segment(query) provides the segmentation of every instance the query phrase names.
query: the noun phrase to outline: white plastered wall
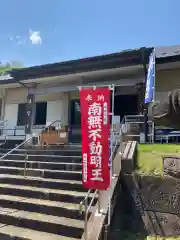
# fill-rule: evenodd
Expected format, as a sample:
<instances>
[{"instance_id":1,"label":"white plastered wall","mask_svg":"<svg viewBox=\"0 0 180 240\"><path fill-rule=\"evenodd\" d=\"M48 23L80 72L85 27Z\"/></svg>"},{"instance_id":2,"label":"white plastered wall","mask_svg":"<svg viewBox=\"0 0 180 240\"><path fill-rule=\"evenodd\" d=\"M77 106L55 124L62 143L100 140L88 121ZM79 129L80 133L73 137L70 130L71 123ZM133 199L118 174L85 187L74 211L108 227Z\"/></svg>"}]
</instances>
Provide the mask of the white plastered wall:
<instances>
[{"instance_id":1,"label":"white plastered wall","mask_svg":"<svg viewBox=\"0 0 180 240\"><path fill-rule=\"evenodd\" d=\"M80 94L78 90L76 91L72 91L69 93L71 101L73 99L79 99L80 98Z\"/></svg>"},{"instance_id":2,"label":"white plastered wall","mask_svg":"<svg viewBox=\"0 0 180 240\"><path fill-rule=\"evenodd\" d=\"M6 89L6 93L5 104L4 119L7 120L8 120L8 128L14 128L17 124L18 106L19 103L23 103L26 102L27 94L27 89L23 88L14 88L12 89Z\"/></svg>"},{"instance_id":3,"label":"white plastered wall","mask_svg":"<svg viewBox=\"0 0 180 240\"><path fill-rule=\"evenodd\" d=\"M35 97L35 101L38 102L42 102L46 101L47 103L47 117L46 122L48 123L52 122L56 120L61 120L65 125L68 124L68 94L66 93L49 93L51 94L40 95L36 95ZM15 88L13 89L7 89L6 95L5 112L5 119L8 120L9 124L7 125L11 128L13 128L17 125L18 105L20 103L25 103L27 98L27 89L23 88Z\"/></svg>"},{"instance_id":4,"label":"white plastered wall","mask_svg":"<svg viewBox=\"0 0 180 240\"><path fill-rule=\"evenodd\" d=\"M48 101L47 102L47 115L46 124L48 124L58 120L62 121L63 124L66 125L68 124L68 94L66 93L49 93L51 94L41 95L36 95L35 101L38 102Z\"/></svg>"}]
</instances>

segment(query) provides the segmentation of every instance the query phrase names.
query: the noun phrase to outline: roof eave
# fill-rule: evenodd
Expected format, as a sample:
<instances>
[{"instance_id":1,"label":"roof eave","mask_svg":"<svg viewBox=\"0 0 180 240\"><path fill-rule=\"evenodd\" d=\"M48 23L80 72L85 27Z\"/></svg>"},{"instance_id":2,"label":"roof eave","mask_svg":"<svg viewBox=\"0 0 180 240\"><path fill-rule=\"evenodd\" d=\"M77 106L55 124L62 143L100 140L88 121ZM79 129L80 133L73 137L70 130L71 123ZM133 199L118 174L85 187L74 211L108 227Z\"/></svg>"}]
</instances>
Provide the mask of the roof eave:
<instances>
[{"instance_id":1,"label":"roof eave","mask_svg":"<svg viewBox=\"0 0 180 240\"><path fill-rule=\"evenodd\" d=\"M146 48L142 48L140 49L130 50L117 53L94 57L75 60L64 62L57 63L38 66L26 68L19 70L15 70L11 71L11 76L21 81L21 80L30 79L41 78L45 77L58 76L72 74L83 72L94 71L105 69L110 69L120 67L131 66L135 65L142 64L141 55L141 53L142 49L144 49L147 53L148 56L152 48Z\"/></svg>"}]
</instances>

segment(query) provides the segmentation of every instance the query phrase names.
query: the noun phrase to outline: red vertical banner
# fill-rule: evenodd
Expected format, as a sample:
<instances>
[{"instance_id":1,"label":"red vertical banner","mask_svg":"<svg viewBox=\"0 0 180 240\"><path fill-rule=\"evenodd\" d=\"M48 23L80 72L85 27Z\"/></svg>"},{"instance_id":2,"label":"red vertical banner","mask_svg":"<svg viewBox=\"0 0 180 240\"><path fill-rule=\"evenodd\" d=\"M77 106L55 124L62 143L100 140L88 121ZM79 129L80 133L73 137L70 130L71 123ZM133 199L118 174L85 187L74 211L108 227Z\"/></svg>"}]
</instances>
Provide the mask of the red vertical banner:
<instances>
[{"instance_id":1,"label":"red vertical banner","mask_svg":"<svg viewBox=\"0 0 180 240\"><path fill-rule=\"evenodd\" d=\"M80 92L81 121L82 135L82 180L84 187L91 189L95 189L104 190L108 188L110 183L109 155L109 148L110 126L110 90L107 88L98 88L96 89L81 89Z\"/></svg>"}]
</instances>

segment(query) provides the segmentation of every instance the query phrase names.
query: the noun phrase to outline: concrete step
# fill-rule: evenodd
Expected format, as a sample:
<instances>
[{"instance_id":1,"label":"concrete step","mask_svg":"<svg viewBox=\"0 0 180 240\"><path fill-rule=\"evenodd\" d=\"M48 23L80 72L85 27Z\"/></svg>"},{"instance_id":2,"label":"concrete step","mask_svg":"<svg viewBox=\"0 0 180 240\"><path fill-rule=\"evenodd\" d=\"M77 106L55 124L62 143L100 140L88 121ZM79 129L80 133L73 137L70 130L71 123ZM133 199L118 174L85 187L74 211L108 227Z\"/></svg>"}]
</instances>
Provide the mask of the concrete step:
<instances>
[{"instance_id":1,"label":"concrete step","mask_svg":"<svg viewBox=\"0 0 180 240\"><path fill-rule=\"evenodd\" d=\"M45 150L43 149L50 150L75 150L73 149L77 150L81 150L82 149L82 145L80 144L65 144L61 145L53 144L55 145L40 146L42 145L31 146L33 147L29 146L28 145L28 149Z\"/></svg>"},{"instance_id":2,"label":"concrete step","mask_svg":"<svg viewBox=\"0 0 180 240\"><path fill-rule=\"evenodd\" d=\"M31 161L27 160L26 162L26 166L27 168L36 169L43 169L58 170L75 171L80 171L81 169L81 164L79 163L71 163L65 162L67 163L59 162L51 162L35 161ZM25 160L11 160L7 159L7 160L2 159L0 162L0 166L1 166L15 167L24 168L25 164Z\"/></svg>"},{"instance_id":3,"label":"concrete step","mask_svg":"<svg viewBox=\"0 0 180 240\"><path fill-rule=\"evenodd\" d=\"M87 192L68 191L64 190L60 190L44 188L40 188L29 186L13 185L15 184L9 185L11 184L5 184L1 183L0 186L0 194L3 195L3 194L8 195L18 196L30 198L45 199L43 200L58 201L71 203L75 203L79 204L84 198L87 194ZM89 202L92 196L93 195L90 195L89 200Z\"/></svg>"},{"instance_id":4,"label":"concrete step","mask_svg":"<svg viewBox=\"0 0 180 240\"><path fill-rule=\"evenodd\" d=\"M42 239L63 239L80 239L83 233L84 223L84 216L79 211L79 203L87 196L87 189L84 189L81 182L82 181L81 162L81 149L73 148L69 149L68 147L63 149L28 149L28 158L26 162L26 177L24 177L25 155L25 151L23 149L19 149L10 154L4 159L0 160L0 238L4 239L4 237L18 239L35 239L33 240ZM5 150L0 149L0 157L9 150ZM92 198L91 194L87 202L90 202ZM9 225L9 232L7 226L7 225Z\"/></svg>"},{"instance_id":5,"label":"concrete step","mask_svg":"<svg viewBox=\"0 0 180 240\"><path fill-rule=\"evenodd\" d=\"M19 227L27 228L38 231L43 231L49 233L65 236L70 237L81 238L81 237L83 233L84 222L80 220L71 219L62 217L60 217L49 215L39 213L35 213L26 211L20 211L10 208L4 208L0 207L0 223Z\"/></svg>"},{"instance_id":6,"label":"concrete step","mask_svg":"<svg viewBox=\"0 0 180 240\"><path fill-rule=\"evenodd\" d=\"M35 155L51 155L68 156L80 156L82 155L81 150L77 149L65 149L59 150L59 149L57 150L39 149L40 150L36 149L27 149L27 152L28 154ZM17 154L15 153L24 153L26 150L24 149L19 149L21 148L15 150L11 153ZM0 151L0 152L5 154L6 153L12 150L13 149L5 149L1 148Z\"/></svg>"},{"instance_id":7,"label":"concrete step","mask_svg":"<svg viewBox=\"0 0 180 240\"><path fill-rule=\"evenodd\" d=\"M74 162L81 163L82 159L82 157L80 156L68 156L50 155L40 155L35 154L31 155L28 155L28 160L32 161L36 161L55 162ZM24 160L25 158L25 154L23 153L12 153L10 154L3 159L16 160ZM1 157L5 154L0 153L0 157Z\"/></svg>"},{"instance_id":8,"label":"concrete step","mask_svg":"<svg viewBox=\"0 0 180 240\"><path fill-rule=\"evenodd\" d=\"M80 144L64 144L60 145L59 143L59 145L55 144L56 145L34 145L30 146L32 145L26 146L29 148L27 149L34 150L64 150L62 149L66 150L73 149L71 150L76 149L81 149L82 147L82 145ZM25 145L22 145L22 147L20 146L21 149L24 148ZM18 141L16 145L17 147L18 145Z\"/></svg>"},{"instance_id":9,"label":"concrete step","mask_svg":"<svg viewBox=\"0 0 180 240\"><path fill-rule=\"evenodd\" d=\"M13 240L11 239L18 240L56 240L77 240L77 238L71 238L54 234L44 232L40 231L30 230L32 229L18 227L10 225L2 224L0 224L0 239L5 240Z\"/></svg>"},{"instance_id":10,"label":"concrete step","mask_svg":"<svg viewBox=\"0 0 180 240\"><path fill-rule=\"evenodd\" d=\"M23 141L24 143L25 137L21 136L15 136L17 137L13 136L14 139L10 139L12 138L9 136L6 141L4 145L0 147L2 147L6 149L12 149L16 147L16 145L18 145L22 143Z\"/></svg>"},{"instance_id":11,"label":"concrete step","mask_svg":"<svg viewBox=\"0 0 180 240\"><path fill-rule=\"evenodd\" d=\"M74 171L56 170L42 169L38 169L26 168L26 176L41 177L45 178L60 179L77 180L81 181L82 179L82 175L81 171ZM0 167L0 174L4 174L19 175L23 176L24 174L24 168L13 167L1 166Z\"/></svg>"},{"instance_id":12,"label":"concrete step","mask_svg":"<svg viewBox=\"0 0 180 240\"><path fill-rule=\"evenodd\" d=\"M26 177L17 175L1 174L0 175L0 183L11 184L28 186L44 188L56 189L67 190L79 191L83 192L87 192L87 189L84 188L81 181L71 181L64 179L63 180L59 179L54 179L34 177Z\"/></svg>"},{"instance_id":13,"label":"concrete step","mask_svg":"<svg viewBox=\"0 0 180 240\"><path fill-rule=\"evenodd\" d=\"M79 213L79 204L75 204L62 202L52 201L40 199L28 198L21 197L17 196L7 195L0 195L0 206L4 208L11 208L17 210L25 210L29 212L34 212L39 213L56 216L64 217L74 219L82 220L84 219L84 215Z\"/></svg>"}]
</instances>

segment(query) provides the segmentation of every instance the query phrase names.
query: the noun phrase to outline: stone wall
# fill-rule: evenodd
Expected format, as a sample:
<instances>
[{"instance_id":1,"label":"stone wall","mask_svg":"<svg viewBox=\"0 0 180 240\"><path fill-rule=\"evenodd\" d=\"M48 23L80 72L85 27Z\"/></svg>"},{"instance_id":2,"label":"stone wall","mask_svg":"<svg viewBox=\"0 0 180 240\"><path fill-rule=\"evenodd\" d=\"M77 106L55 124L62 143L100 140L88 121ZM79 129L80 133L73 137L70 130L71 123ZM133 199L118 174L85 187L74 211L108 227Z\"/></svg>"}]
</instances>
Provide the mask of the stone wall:
<instances>
[{"instance_id":1,"label":"stone wall","mask_svg":"<svg viewBox=\"0 0 180 240\"><path fill-rule=\"evenodd\" d=\"M138 175L135 170L136 166L136 157L130 164L130 159L124 159L122 162L122 184L124 211L125 216L129 216L129 219L124 219L124 228L129 231L137 231L146 233L147 235L151 235L153 236L158 235L163 237L170 236L180 236L180 157L175 157L171 156L169 157L164 157L163 162L164 176L155 176L157 175L146 176Z\"/></svg>"}]
</instances>

